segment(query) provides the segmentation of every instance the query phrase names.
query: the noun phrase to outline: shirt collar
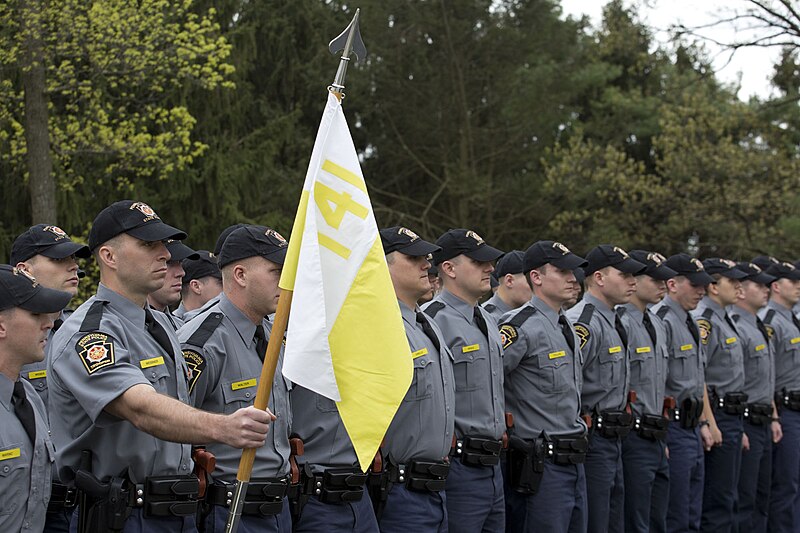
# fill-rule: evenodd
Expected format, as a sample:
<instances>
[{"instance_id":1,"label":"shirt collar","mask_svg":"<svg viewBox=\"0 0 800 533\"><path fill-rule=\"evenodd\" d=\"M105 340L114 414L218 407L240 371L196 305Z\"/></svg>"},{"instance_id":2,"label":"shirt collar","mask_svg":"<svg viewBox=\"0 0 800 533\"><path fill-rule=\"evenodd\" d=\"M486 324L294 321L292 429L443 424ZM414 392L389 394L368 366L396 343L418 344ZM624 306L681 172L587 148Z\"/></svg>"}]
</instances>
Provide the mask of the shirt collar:
<instances>
[{"instance_id":1,"label":"shirt collar","mask_svg":"<svg viewBox=\"0 0 800 533\"><path fill-rule=\"evenodd\" d=\"M756 324L757 315L737 305L732 305L729 312L731 316L739 316L741 320L746 321L754 325Z\"/></svg>"},{"instance_id":2,"label":"shirt collar","mask_svg":"<svg viewBox=\"0 0 800 533\"><path fill-rule=\"evenodd\" d=\"M8 378L5 374L0 373L0 403L9 410L13 410L12 405L12 400L14 385L15 383ZM17 379L22 379L21 377Z\"/></svg>"},{"instance_id":3,"label":"shirt collar","mask_svg":"<svg viewBox=\"0 0 800 533\"><path fill-rule=\"evenodd\" d=\"M219 308L224 314L233 324L244 344L249 348L255 347L254 338L256 326L239 308L234 305L224 293L221 293L219 301Z\"/></svg>"},{"instance_id":4,"label":"shirt collar","mask_svg":"<svg viewBox=\"0 0 800 533\"><path fill-rule=\"evenodd\" d=\"M770 299L767 306L771 309L775 309L774 310L789 320L793 319L792 318L792 314L791 310L787 308L782 305L777 303Z\"/></svg>"},{"instance_id":5,"label":"shirt collar","mask_svg":"<svg viewBox=\"0 0 800 533\"><path fill-rule=\"evenodd\" d=\"M492 304L493 305L504 314L513 309L507 304L502 299L498 294L494 294L484 305Z\"/></svg>"},{"instance_id":6,"label":"shirt collar","mask_svg":"<svg viewBox=\"0 0 800 533\"><path fill-rule=\"evenodd\" d=\"M406 304L399 300L398 302L403 320L412 326L416 326L416 312L420 311L418 307L412 310Z\"/></svg>"},{"instance_id":7,"label":"shirt collar","mask_svg":"<svg viewBox=\"0 0 800 533\"><path fill-rule=\"evenodd\" d=\"M474 312L474 307L447 290L444 288L437 298L451 306L469 321L472 320Z\"/></svg>"},{"instance_id":8,"label":"shirt collar","mask_svg":"<svg viewBox=\"0 0 800 533\"><path fill-rule=\"evenodd\" d=\"M553 325L557 327L560 314L555 311L548 305L542 300L536 296L533 296L530 302L536 309L548 318Z\"/></svg>"},{"instance_id":9,"label":"shirt collar","mask_svg":"<svg viewBox=\"0 0 800 533\"><path fill-rule=\"evenodd\" d=\"M702 302L705 308L710 309L713 313L717 315L721 318L724 318L726 313L724 308L708 296L704 296Z\"/></svg>"},{"instance_id":10,"label":"shirt collar","mask_svg":"<svg viewBox=\"0 0 800 533\"><path fill-rule=\"evenodd\" d=\"M595 297L591 293L587 292L584 295L584 302L587 304L592 304L595 308L612 326L615 322L615 311L605 303Z\"/></svg>"},{"instance_id":11,"label":"shirt collar","mask_svg":"<svg viewBox=\"0 0 800 533\"><path fill-rule=\"evenodd\" d=\"M688 314L686 310L684 310L680 304L668 295L664 299L664 305L666 305L682 319L685 320Z\"/></svg>"},{"instance_id":12,"label":"shirt collar","mask_svg":"<svg viewBox=\"0 0 800 533\"><path fill-rule=\"evenodd\" d=\"M643 320L644 316L643 312L639 310L637 306L631 303L627 303L620 306L620 307L625 309L627 314L631 315L634 320L640 322Z\"/></svg>"},{"instance_id":13,"label":"shirt collar","mask_svg":"<svg viewBox=\"0 0 800 533\"><path fill-rule=\"evenodd\" d=\"M96 299L107 302L118 313L141 328L145 329L145 312L143 307L139 305L100 283L97 290Z\"/></svg>"}]
</instances>

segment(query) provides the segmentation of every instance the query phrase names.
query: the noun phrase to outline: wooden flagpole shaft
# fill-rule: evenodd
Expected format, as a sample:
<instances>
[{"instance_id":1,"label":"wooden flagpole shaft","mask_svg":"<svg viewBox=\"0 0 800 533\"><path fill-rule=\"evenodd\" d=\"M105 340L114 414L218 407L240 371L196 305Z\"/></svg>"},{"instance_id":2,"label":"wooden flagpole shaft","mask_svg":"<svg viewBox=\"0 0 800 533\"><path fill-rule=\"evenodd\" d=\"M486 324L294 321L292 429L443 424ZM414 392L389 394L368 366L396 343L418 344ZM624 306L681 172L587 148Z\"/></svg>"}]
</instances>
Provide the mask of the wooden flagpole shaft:
<instances>
[{"instance_id":1,"label":"wooden flagpole shaft","mask_svg":"<svg viewBox=\"0 0 800 533\"><path fill-rule=\"evenodd\" d=\"M264 358L259 382L253 407L263 410L267 409L273 381L280 352L287 326L293 293L292 291L282 289L280 295L268 344ZM256 448L243 449L237 473L236 493L231 503L226 528L226 533L235 533L237 529L244 503L247 485L250 480L255 458Z\"/></svg>"}]
</instances>

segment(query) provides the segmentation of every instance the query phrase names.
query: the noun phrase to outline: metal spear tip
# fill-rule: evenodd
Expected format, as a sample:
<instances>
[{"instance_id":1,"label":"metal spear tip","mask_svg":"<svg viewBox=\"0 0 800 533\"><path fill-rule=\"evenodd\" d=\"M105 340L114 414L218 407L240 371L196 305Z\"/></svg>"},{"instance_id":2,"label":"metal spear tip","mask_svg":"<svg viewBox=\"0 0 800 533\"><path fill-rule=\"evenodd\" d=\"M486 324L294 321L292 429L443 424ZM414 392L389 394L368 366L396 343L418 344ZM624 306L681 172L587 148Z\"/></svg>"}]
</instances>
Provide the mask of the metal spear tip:
<instances>
[{"instance_id":1,"label":"metal spear tip","mask_svg":"<svg viewBox=\"0 0 800 533\"><path fill-rule=\"evenodd\" d=\"M343 32L329 43L329 50L333 55L343 50L342 58L349 59L351 54L354 54L358 60L363 60L366 56L367 52L360 33L358 21L359 19L360 9L356 9L355 15L349 25L345 28Z\"/></svg>"}]
</instances>

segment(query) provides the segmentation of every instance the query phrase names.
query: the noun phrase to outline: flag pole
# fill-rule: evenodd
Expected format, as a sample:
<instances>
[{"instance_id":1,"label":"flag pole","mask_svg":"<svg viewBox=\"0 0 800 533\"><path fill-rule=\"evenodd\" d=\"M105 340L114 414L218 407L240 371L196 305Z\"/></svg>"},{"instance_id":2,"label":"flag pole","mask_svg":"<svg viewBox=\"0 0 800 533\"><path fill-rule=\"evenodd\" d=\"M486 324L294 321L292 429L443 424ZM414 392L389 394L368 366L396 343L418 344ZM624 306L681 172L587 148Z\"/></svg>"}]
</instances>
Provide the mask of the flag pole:
<instances>
[{"instance_id":1,"label":"flag pole","mask_svg":"<svg viewBox=\"0 0 800 533\"><path fill-rule=\"evenodd\" d=\"M267 409L273 381L282 344L288 321L293 293L291 290L281 289L270 337L263 361L262 369L254 403L254 407L263 410ZM341 34L329 43L329 49L332 54L343 51L333 83L327 89L341 101L344 97L344 85L348 63L352 54L361 59L367 54L360 34L358 22L360 9L357 9L353 19ZM254 463L256 448L243 449L238 468L236 486L230 506L225 533L236 533L239 524Z\"/></svg>"}]
</instances>

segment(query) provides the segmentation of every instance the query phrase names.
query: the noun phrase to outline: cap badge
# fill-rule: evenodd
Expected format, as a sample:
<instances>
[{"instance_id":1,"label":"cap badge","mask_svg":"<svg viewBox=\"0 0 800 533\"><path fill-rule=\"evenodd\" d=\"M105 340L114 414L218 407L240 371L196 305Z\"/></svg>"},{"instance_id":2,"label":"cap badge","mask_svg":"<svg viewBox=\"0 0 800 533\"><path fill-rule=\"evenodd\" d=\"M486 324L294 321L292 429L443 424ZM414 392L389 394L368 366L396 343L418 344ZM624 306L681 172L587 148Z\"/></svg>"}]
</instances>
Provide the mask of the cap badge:
<instances>
[{"instance_id":1,"label":"cap badge","mask_svg":"<svg viewBox=\"0 0 800 533\"><path fill-rule=\"evenodd\" d=\"M666 260L666 258L662 255L658 253L652 252L654 253L649 253L647 256L647 260L650 261L654 262L657 266L661 266Z\"/></svg>"},{"instance_id":2,"label":"cap badge","mask_svg":"<svg viewBox=\"0 0 800 533\"><path fill-rule=\"evenodd\" d=\"M625 258L627 259L629 257L627 252L624 250L618 247L614 246L612 250L612 251L617 253L621 255Z\"/></svg>"},{"instance_id":3,"label":"cap badge","mask_svg":"<svg viewBox=\"0 0 800 533\"><path fill-rule=\"evenodd\" d=\"M265 236L274 238L280 242L281 246L286 246L289 244L288 243L284 237L274 229L269 229L265 232Z\"/></svg>"},{"instance_id":4,"label":"cap badge","mask_svg":"<svg viewBox=\"0 0 800 533\"><path fill-rule=\"evenodd\" d=\"M727 259L720 259L721 262L730 268L734 268L736 267L736 263L734 261Z\"/></svg>"},{"instance_id":5,"label":"cap badge","mask_svg":"<svg viewBox=\"0 0 800 533\"><path fill-rule=\"evenodd\" d=\"M419 237L418 235L412 231L404 227L400 227L398 230L398 235L405 235L410 238L412 242L420 238Z\"/></svg>"},{"instance_id":6,"label":"cap badge","mask_svg":"<svg viewBox=\"0 0 800 533\"><path fill-rule=\"evenodd\" d=\"M794 265L790 263L786 262L782 262L781 265L789 269L790 270L794 270L796 269Z\"/></svg>"},{"instance_id":7,"label":"cap badge","mask_svg":"<svg viewBox=\"0 0 800 533\"><path fill-rule=\"evenodd\" d=\"M38 286L38 283L34 276L22 268L14 267L12 271L14 275L21 275L29 279L34 287Z\"/></svg>"},{"instance_id":8,"label":"cap badge","mask_svg":"<svg viewBox=\"0 0 800 533\"><path fill-rule=\"evenodd\" d=\"M700 261L696 258L691 258L690 261L696 268L697 269L696 271L698 272L705 271L704 267Z\"/></svg>"},{"instance_id":9,"label":"cap badge","mask_svg":"<svg viewBox=\"0 0 800 533\"><path fill-rule=\"evenodd\" d=\"M758 273L762 273L762 269L757 265L753 263L749 263L749 267L753 270L754 270Z\"/></svg>"},{"instance_id":10,"label":"cap badge","mask_svg":"<svg viewBox=\"0 0 800 533\"><path fill-rule=\"evenodd\" d=\"M43 231L49 232L53 234L59 239L68 238L68 235L60 228L56 226L44 226Z\"/></svg>"},{"instance_id":11,"label":"cap badge","mask_svg":"<svg viewBox=\"0 0 800 533\"><path fill-rule=\"evenodd\" d=\"M153 219L161 219L152 208L148 205L142 202L134 202L130 207L131 210L135 209L139 211L147 217L145 221Z\"/></svg>"},{"instance_id":12,"label":"cap badge","mask_svg":"<svg viewBox=\"0 0 800 533\"><path fill-rule=\"evenodd\" d=\"M564 245L558 242L554 242L552 246L552 248L556 249L562 252L562 255L566 255L566 254L570 253L569 249Z\"/></svg>"},{"instance_id":13,"label":"cap badge","mask_svg":"<svg viewBox=\"0 0 800 533\"><path fill-rule=\"evenodd\" d=\"M466 237L472 238L477 241L478 246L479 245L483 245L484 241L478 234L473 231L470 230L466 232Z\"/></svg>"}]
</instances>

